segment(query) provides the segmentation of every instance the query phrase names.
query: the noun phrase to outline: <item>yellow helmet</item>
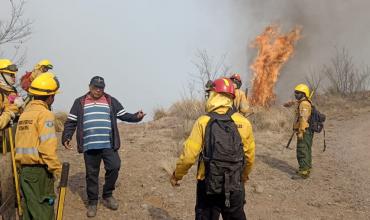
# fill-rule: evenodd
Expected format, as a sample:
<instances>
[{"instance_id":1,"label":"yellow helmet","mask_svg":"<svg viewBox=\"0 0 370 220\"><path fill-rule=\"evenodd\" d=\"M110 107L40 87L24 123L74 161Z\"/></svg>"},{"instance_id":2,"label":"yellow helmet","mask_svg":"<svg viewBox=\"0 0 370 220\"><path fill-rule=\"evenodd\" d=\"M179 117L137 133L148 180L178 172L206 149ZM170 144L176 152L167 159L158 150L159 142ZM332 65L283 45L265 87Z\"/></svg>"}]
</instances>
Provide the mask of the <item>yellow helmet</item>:
<instances>
[{"instance_id":1,"label":"yellow helmet","mask_svg":"<svg viewBox=\"0 0 370 220\"><path fill-rule=\"evenodd\" d=\"M58 88L59 90L59 82L57 78L53 73L47 72L40 75L33 80L30 87L29 88L28 92L32 95L42 96L46 96L55 94L59 93Z\"/></svg>"},{"instance_id":2,"label":"yellow helmet","mask_svg":"<svg viewBox=\"0 0 370 220\"><path fill-rule=\"evenodd\" d=\"M306 98L310 99L311 98L310 95L310 91L309 87L305 84L300 84L295 87L295 91L297 91L301 92L305 94Z\"/></svg>"},{"instance_id":3,"label":"yellow helmet","mask_svg":"<svg viewBox=\"0 0 370 220\"><path fill-rule=\"evenodd\" d=\"M17 66L14 64L8 59L0 59L0 72L4 73L15 74L18 70Z\"/></svg>"},{"instance_id":4,"label":"yellow helmet","mask_svg":"<svg viewBox=\"0 0 370 220\"><path fill-rule=\"evenodd\" d=\"M41 60L35 67L37 69L43 66L47 67L49 69L53 69L53 65L50 60L44 59L45 60Z\"/></svg>"}]
</instances>

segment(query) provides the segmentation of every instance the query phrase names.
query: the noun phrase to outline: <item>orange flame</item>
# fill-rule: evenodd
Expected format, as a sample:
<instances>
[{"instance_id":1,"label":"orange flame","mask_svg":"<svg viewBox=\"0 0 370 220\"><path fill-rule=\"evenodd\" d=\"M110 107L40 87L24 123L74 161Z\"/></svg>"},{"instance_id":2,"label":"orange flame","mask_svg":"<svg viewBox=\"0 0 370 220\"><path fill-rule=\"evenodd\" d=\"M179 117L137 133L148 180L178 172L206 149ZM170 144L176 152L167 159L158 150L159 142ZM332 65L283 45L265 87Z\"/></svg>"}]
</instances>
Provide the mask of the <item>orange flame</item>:
<instances>
[{"instance_id":1,"label":"orange flame","mask_svg":"<svg viewBox=\"0 0 370 220\"><path fill-rule=\"evenodd\" d=\"M297 27L295 28L289 33L285 35L280 33L279 27L275 25L271 25L266 28L262 34L257 37L251 45L251 47L258 49L258 54L253 63L250 67L254 74L254 77L252 81L252 94L250 100L252 105L258 106L269 107L275 100L276 96L274 89L281 69L284 63L286 63L293 53L295 42L301 37L301 28Z\"/></svg>"}]
</instances>

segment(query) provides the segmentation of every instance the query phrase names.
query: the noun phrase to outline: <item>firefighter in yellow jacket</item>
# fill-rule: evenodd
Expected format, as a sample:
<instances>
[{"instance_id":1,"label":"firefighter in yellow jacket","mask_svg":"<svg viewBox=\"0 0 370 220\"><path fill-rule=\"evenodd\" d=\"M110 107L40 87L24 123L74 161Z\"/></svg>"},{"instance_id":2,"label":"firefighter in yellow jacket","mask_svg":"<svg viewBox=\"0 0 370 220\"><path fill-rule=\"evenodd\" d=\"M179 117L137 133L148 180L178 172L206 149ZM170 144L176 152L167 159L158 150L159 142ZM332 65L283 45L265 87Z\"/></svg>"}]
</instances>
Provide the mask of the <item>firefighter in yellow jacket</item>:
<instances>
[{"instance_id":1,"label":"firefighter in yellow jacket","mask_svg":"<svg viewBox=\"0 0 370 220\"><path fill-rule=\"evenodd\" d=\"M234 74L229 78L233 81L235 89L235 93L234 106L237 111L244 115L249 112L249 104L248 102L246 93L240 89L242 85L241 77L240 74L236 74L238 73Z\"/></svg>"},{"instance_id":2,"label":"firefighter in yellow jacket","mask_svg":"<svg viewBox=\"0 0 370 220\"><path fill-rule=\"evenodd\" d=\"M254 163L255 153L255 144L251 125L249 121L239 113L233 110L233 99L235 96L234 87L232 81L226 78L222 78L214 81L206 105L206 110L208 114L198 118L193 127L191 134L185 142L183 151L177 162L175 170L170 180L172 186L178 186L180 181L199 157L197 176L197 188L196 215L196 219L218 219L219 214L223 215L223 219L246 219L244 211L244 183L248 178ZM207 168L208 166L203 158L206 139L206 133L211 129L205 129L212 118L209 114L215 114L221 117L229 114L235 126L235 132L229 135L236 135L230 139L239 138L240 142L238 147L242 157L246 160L240 171L239 179L237 176L238 185L243 187L229 194L229 205L226 201L227 193L224 195L208 195L206 188L206 180L211 178Z\"/></svg>"},{"instance_id":3,"label":"firefighter in yellow jacket","mask_svg":"<svg viewBox=\"0 0 370 220\"><path fill-rule=\"evenodd\" d=\"M0 129L4 129L8 125L10 121L14 120L18 115L24 103L22 98L18 96L16 91L14 87L16 74L18 70L17 66L7 59L0 59L0 108L1 113L0 118Z\"/></svg>"},{"instance_id":4,"label":"firefighter in yellow jacket","mask_svg":"<svg viewBox=\"0 0 370 220\"><path fill-rule=\"evenodd\" d=\"M23 220L33 219L48 220L54 219L54 203L55 199L54 186L54 181L60 177L61 169L61 164L56 153L58 143L55 128L55 115L49 110L54 100L55 93L58 93L59 83L55 76L50 73L44 73L37 77L32 83L29 89L29 94L33 96L33 100L27 105L24 111L20 116L16 133L15 143L16 147L16 161L21 168L20 173L20 182L25 201Z\"/></svg>"},{"instance_id":5,"label":"firefighter in yellow jacket","mask_svg":"<svg viewBox=\"0 0 370 220\"><path fill-rule=\"evenodd\" d=\"M313 132L310 128L310 119L312 110L311 99L311 95L310 90L307 85L303 84L298 84L294 90L294 94L296 101L290 101L284 104L285 108L286 107L296 106L295 119L293 126L293 130L297 133L297 159L299 166L298 173L297 171L298 177L301 177L305 179L309 177L312 167L312 149Z\"/></svg>"},{"instance_id":6,"label":"firefighter in yellow jacket","mask_svg":"<svg viewBox=\"0 0 370 220\"><path fill-rule=\"evenodd\" d=\"M23 104L23 99L17 96L17 94L14 88L15 80L18 69L16 65L12 63L12 61L8 59L0 59L0 125L1 149L0 164L1 169L0 174L0 206L7 207L10 203L10 205L14 204L14 186L14 178L12 170L12 165L11 160L12 158L9 140L5 140L9 137L7 128L11 126L13 121L19 116L20 108ZM1 216L5 219L12 218L15 208L14 206L10 206L10 208L4 212L0 213L0 220ZM21 104L17 106L15 103Z\"/></svg>"},{"instance_id":7,"label":"firefighter in yellow jacket","mask_svg":"<svg viewBox=\"0 0 370 220\"><path fill-rule=\"evenodd\" d=\"M300 84L295 87L295 97L298 103L298 106L296 110L296 119L293 128L297 135L297 158L299 166L298 175L304 178L308 178L312 167L312 150L311 150L313 138L313 133L310 129L309 119L310 119L312 108L310 98L310 90L308 86L304 84Z\"/></svg>"},{"instance_id":8,"label":"firefighter in yellow jacket","mask_svg":"<svg viewBox=\"0 0 370 220\"><path fill-rule=\"evenodd\" d=\"M53 65L50 60L45 59L40 61L36 64L32 72L31 77L31 82L38 76L49 71L49 70L53 69Z\"/></svg>"}]
</instances>

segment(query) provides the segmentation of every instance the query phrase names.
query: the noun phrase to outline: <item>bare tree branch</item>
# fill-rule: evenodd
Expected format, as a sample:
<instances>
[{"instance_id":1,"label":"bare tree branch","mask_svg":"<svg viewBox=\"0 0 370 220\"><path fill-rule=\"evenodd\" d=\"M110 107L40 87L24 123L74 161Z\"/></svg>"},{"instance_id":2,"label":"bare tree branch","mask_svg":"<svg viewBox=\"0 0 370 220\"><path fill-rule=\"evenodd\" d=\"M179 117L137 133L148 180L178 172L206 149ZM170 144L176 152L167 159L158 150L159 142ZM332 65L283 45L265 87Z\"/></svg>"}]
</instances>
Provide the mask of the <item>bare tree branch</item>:
<instances>
[{"instance_id":1,"label":"bare tree branch","mask_svg":"<svg viewBox=\"0 0 370 220\"><path fill-rule=\"evenodd\" d=\"M360 70L356 67L351 56L346 48L342 48L341 50L337 50L335 57L332 60L330 65L323 66L323 72L326 77L329 81L328 92L334 94L338 94L342 96L348 96L364 90L368 88L369 84L370 76L370 69L369 65Z\"/></svg>"},{"instance_id":2,"label":"bare tree branch","mask_svg":"<svg viewBox=\"0 0 370 220\"><path fill-rule=\"evenodd\" d=\"M198 50L196 54L197 60L198 61L193 61L193 63L197 69L197 73L193 74L191 74L192 77L196 79L196 80L191 83L197 84L195 83L200 84L200 88L197 92L202 93L204 92L204 86L209 80L213 80L219 77L229 75L231 71L231 66L229 66L225 65L225 61L227 56L227 54L223 54L217 61L218 62L214 62L213 58L209 56L206 50ZM199 88L199 86L192 85L192 89Z\"/></svg>"},{"instance_id":3,"label":"bare tree branch","mask_svg":"<svg viewBox=\"0 0 370 220\"><path fill-rule=\"evenodd\" d=\"M13 1L15 0L10 0L11 8L11 16L10 20L6 22L2 21L0 21L0 45L8 43L12 43L21 44L31 33L31 26L32 22L29 20L24 20L23 17L23 13L25 2L24 0L19 0L21 1L17 4Z\"/></svg>"},{"instance_id":4,"label":"bare tree branch","mask_svg":"<svg viewBox=\"0 0 370 220\"><path fill-rule=\"evenodd\" d=\"M22 44L26 41L31 34L31 29L32 21L23 18L24 8L25 4L25 0L9 0L11 9L10 17L9 20L5 21L0 20L0 55L4 57L5 53L1 47L9 45L12 45L14 49L14 54L11 56L8 55L8 57L12 57L12 60L16 61L16 62L20 67L25 61L26 55L25 51L22 51L21 48Z\"/></svg>"},{"instance_id":5,"label":"bare tree branch","mask_svg":"<svg viewBox=\"0 0 370 220\"><path fill-rule=\"evenodd\" d=\"M321 87L321 84L324 77L322 73L322 72L319 71L315 69L311 69L308 74L308 75L305 76L305 80L308 85L310 88L312 92L313 96L312 98L316 97Z\"/></svg>"}]
</instances>

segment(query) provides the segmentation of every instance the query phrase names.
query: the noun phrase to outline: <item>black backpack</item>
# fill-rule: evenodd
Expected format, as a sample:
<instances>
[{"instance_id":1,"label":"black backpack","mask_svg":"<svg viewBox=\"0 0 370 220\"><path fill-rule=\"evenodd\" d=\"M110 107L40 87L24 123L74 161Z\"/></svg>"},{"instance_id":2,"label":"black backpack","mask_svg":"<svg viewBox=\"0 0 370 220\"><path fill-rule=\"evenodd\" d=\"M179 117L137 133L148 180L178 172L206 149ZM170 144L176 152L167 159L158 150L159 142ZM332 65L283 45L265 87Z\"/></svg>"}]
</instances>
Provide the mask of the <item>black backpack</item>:
<instances>
[{"instance_id":1,"label":"black backpack","mask_svg":"<svg viewBox=\"0 0 370 220\"><path fill-rule=\"evenodd\" d=\"M323 130L324 126L324 123L326 119L326 115L323 114L319 112L315 106L311 104L312 107L310 119L309 120L310 130L314 132L319 133Z\"/></svg>"},{"instance_id":2,"label":"black backpack","mask_svg":"<svg viewBox=\"0 0 370 220\"><path fill-rule=\"evenodd\" d=\"M326 121L326 115L319 112L317 108L313 105L311 103L311 115L309 119L309 128L312 132L321 133L319 132L323 131L323 137L324 145L323 152L325 152L327 147L326 142L326 134L324 126L324 122Z\"/></svg>"},{"instance_id":3,"label":"black backpack","mask_svg":"<svg viewBox=\"0 0 370 220\"><path fill-rule=\"evenodd\" d=\"M205 175L206 193L210 195L225 194L225 206L230 208L230 192L237 191L243 191L244 189L242 178L243 172L246 165L242 141L236 125L231 116L235 111L231 109L227 112L228 113L223 115L212 112L207 115L211 118L206 127L205 132L205 139L203 149L200 160L204 161L205 167Z\"/></svg>"}]
</instances>

